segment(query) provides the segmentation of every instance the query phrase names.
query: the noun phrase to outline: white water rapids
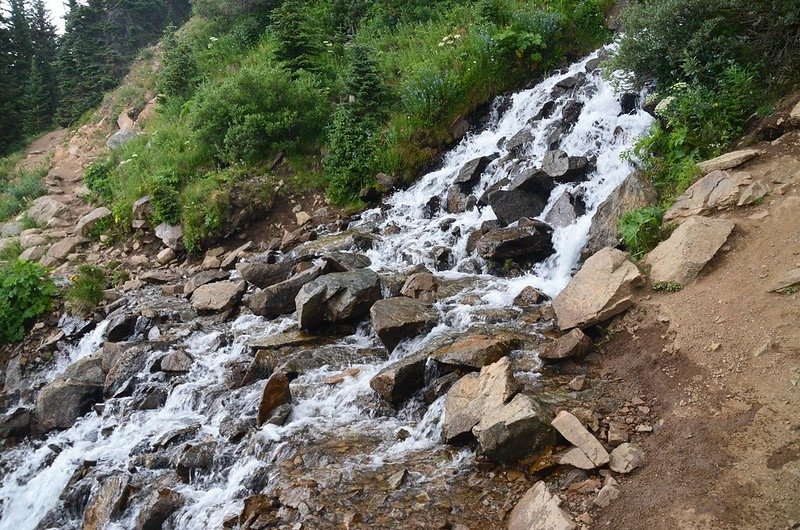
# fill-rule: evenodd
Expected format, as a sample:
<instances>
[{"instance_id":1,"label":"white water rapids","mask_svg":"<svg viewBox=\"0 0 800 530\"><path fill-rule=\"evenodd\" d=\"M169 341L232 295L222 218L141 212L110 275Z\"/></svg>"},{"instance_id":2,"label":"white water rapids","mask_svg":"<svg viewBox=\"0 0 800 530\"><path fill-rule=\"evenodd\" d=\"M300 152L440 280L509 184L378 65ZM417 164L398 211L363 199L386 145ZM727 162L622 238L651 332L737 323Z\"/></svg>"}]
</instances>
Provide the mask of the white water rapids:
<instances>
[{"instance_id":1,"label":"white water rapids","mask_svg":"<svg viewBox=\"0 0 800 530\"><path fill-rule=\"evenodd\" d=\"M190 482L169 483L187 499L173 518L175 529L221 528L224 521L242 510L244 498L282 482L282 464L331 440L358 439L364 450L350 450L337 461L319 455L313 478L322 484L355 477L363 470L403 461L438 448L443 404L441 398L425 409L417 401L390 415L378 411L369 380L391 361L415 351L434 338L480 324L487 309L508 309L515 296L526 286L534 286L552 297L565 287L579 260L596 209L633 169L619 156L649 129L652 120L644 111L621 115L618 96L596 70L576 92L558 96L552 118L527 123L552 98L551 91L558 81L584 71L593 54L563 72L511 97L511 105L484 130L467 136L445 156L440 168L423 176L415 185L388 198L385 208L366 211L352 227L401 227L400 233L384 236L367 253L377 272L398 272L418 263L433 269L432 247L450 247L456 262L451 270L436 273L451 280L470 276L456 270L471 257L466 251L467 235L495 216L489 206L458 214L439 212L427 217L422 209L432 196L443 196L463 164L480 156L508 154L497 146L527 126L535 138L519 156L539 163L547 149L545 137L567 101L576 99L584 104L579 120L559 145L570 155L596 157L596 169L584 183L559 185L553 192L545 213L565 188L581 196L587 211L572 224L554 231L555 254L520 278L500 278L484 274L470 288L435 305L442 314L441 323L428 335L400 345L389 358L373 353L382 347L368 322L361 325L357 333L326 347L346 353L343 361L309 369L292 382L293 409L284 426L267 425L234 443L220 437L220 426L227 417L253 415L263 388L263 381L232 391L223 384L228 363L252 357L247 344L251 338L279 334L297 325L294 314L270 321L247 314L228 324L209 324L204 329L184 334L172 348L181 347L195 359L188 374L172 382L165 405L148 411L132 408L129 397L108 399L101 414L91 412L64 431L52 433L45 440L25 442L0 454L0 529L26 530L46 527L81 528L83 515L62 507L62 492L83 461L94 462L94 475L102 483L105 477L119 473L141 474L143 483L156 488L166 474L176 475L173 467L147 469L133 460L163 435L178 428L196 425L192 441L214 443L214 466L192 476ZM47 376L52 379L70 363L96 350L106 324L101 324L76 347L62 353L61 365ZM474 190L478 196L507 172L493 161ZM132 529L140 506L133 502L108 528ZM150 352L143 379L164 384L164 375L148 369L170 349ZM458 452L437 464L442 471L467 465L470 453ZM338 385L325 384L326 379L349 367L360 368ZM442 232L440 225L446 219L452 219L452 228ZM460 303L465 294L480 302Z\"/></svg>"}]
</instances>

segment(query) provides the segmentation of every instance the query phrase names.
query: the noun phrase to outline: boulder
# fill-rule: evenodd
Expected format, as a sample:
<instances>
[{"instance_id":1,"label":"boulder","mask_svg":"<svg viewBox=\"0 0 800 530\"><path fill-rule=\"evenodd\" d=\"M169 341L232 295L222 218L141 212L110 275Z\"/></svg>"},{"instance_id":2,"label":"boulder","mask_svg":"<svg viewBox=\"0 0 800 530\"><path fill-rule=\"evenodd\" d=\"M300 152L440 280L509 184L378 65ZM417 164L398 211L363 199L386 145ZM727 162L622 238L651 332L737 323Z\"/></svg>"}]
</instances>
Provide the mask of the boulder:
<instances>
[{"instance_id":1,"label":"boulder","mask_svg":"<svg viewBox=\"0 0 800 530\"><path fill-rule=\"evenodd\" d=\"M716 171L722 171L735 168L760 155L761 151L754 149L745 149L727 153L715 158L699 163L698 166L704 173L710 173Z\"/></svg>"},{"instance_id":2,"label":"boulder","mask_svg":"<svg viewBox=\"0 0 800 530\"><path fill-rule=\"evenodd\" d=\"M550 210L545 217L544 221L553 228L562 228L570 225L577 219L578 215L575 205L575 199L570 192L565 190L554 203Z\"/></svg>"},{"instance_id":3,"label":"boulder","mask_svg":"<svg viewBox=\"0 0 800 530\"><path fill-rule=\"evenodd\" d=\"M134 221L146 221L152 215L153 209L150 196L144 196L135 201L132 206L132 218Z\"/></svg>"},{"instance_id":4,"label":"boulder","mask_svg":"<svg viewBox=\"0 0 800 530\"><path fill-rule=\"evenodd\" d=\"M109 477L105 477L93 493L84 512L82 530L102 530L107 528L113 517L122 512L126 504L129 491L130 477L125 474L119 474Z\"/></svg>"},{"instance_id":5,"label":"boulder","mask_svg":"<svg viewBox=\"0 0 800 530\"><path fill-rule=\"evenodd\" d=\"M163 244L172 249L178 251L182 249L183 241L183 230L181 226L177 225L171 225L166 223L162 223L156 227L155 234L163 243Z\"/></svg>"},{"instance_id":6,"label":"boulder","mask_svg":"<svg viewBox=\"0 0 800 530\"><path fill-rule=\"evenodd\" d=\"M35 407L35 413L39 432L44 433L58 429L66 429L72 426L75 420L89 412L94 404L103 401L103 386L88 382L58 378L44 387L37 396Z\"/></svg>"},{"instance_id":7,"label":"boulder","mask_svg":"<svg viewBox=\"0 0 800 530\"><path fill-rule=\"evenodd\" d=\"M199 311L218 312L227 310L233 308L241 299L246 289L246 282L242 281L224 281L202 285L196 289L191 297L192 305Z\"/></svg>"},{"instance_id":8,"label":"boulder","mask_svg":"<svg viewBox=\"0 0 800 530\"><path fill-rule=\"evenodd\" d=\"M624 311L633 305L632 296L635 289L644 283L644 279L636 266L630 262L622 251L610 248L604 248L587 260L565 289L552 301L560 330L567 330L577 327L583 328L603 321Z\"/></svg>"},{"instance_id":9,"label":"boulder","mask_svg":"<svg viewBox=\"0 0 800 530\"><path fill-rule=\"evenodd\" d=\"M697 216L688 219L673 232L669 239L661 243L646 256L644 264L651 266L650 276L652 283L673 283L683 286L687 285L693 281L708 262L712 259L727 240L735 225L731 220L717 219Z\"/></svg>"},{"instance_id":10,"label":"boulder","mask_svg":"<svg viewBox=\"0 0 800 530\"><path fill-rule=\"evenodd\" d=\"M552 239L552 229L545 223L538 221L528 221L523 225L521 221L517 227L497 229L487 232L478 240L476 250L481 257L488 260L501 261L507 259L524 259L534 261L540 261L550 256L554 250Z\"/></svg>"},{"instance_id":11,"label":"boulder","mask_svg":"<svg viewBox=\"0 0 800 530\"><path fill-rule=\"evenodd\" d=\"M136 324L138 320L138 315L134 314L118 314L109 318L109 323L105 332L105 341L114 343L120 342L129 338L134 334L136 328Z\"/></svg>"},{"instance_id":12,"label":"boulder","mask_svg":"<svg viewBox=\"0 0 800 530\"><path fill-rule=\"evenodd\" d=\"M141 506L135 521L135 530L148 530L164 528L164 524L170 517L174 513L184 504L185 500L184 496L177 492L167 488L160 488L147 496Z\"/></svg>"},{"instance_id":13,"label":"boulder","mask_svg":"<svg viewBox=\"0 0 800 530\"><path fill-rule=\"evenodd\" d=\"M469 373L456 382L447 393L444 404L443 437L446 443L463 443L472 438L472 429L480 423L485 414L501 409L511 398L518 387L513 379L509 358L505 357L498 361L481 369L480 373Z\"/></svg>"},{"instance_id":14,"label":"boulder","mask_svg":"<svg viewBox=\"0 0 800 530\"><path fill-rule=\"evenodd\" d=\"M161 359L160 366L161 370L165 372L176 373L187 373L191 368L193 360L187 353L181 350L177 350L168 354Z\"/></svg>"},{"instance_id":15,"label":"boulder","mask_svg":"<svg viewBox=\"0 0 800 530\"><path fill-rule=\"evenodd\" d=\"M464 213L467 209L468 195L462 190L461 186L457 185L453 185L448 187L445 199L445 211L452 214Z\"/></svg>"},{"instance_id":16,"label":"boulder","mask_svg":"<svg viewBox=\"0 0 800 530\"><path fill-rule=\"evenodd\" d=\"M0 237L13 237L21 235L24 229L22 222L10 221L0 224Z\"/></svg>"},{"instance_id":17,"label":"boulder","mask_svg":"<svg viewBox=\"0 0 800 530\"><path fill-rule=\"evenodd\" d=\"M184 286L183 291L186 296L190 295L201 286L211 283L227 279L230 275L227 271L215 270L207 270L199 273L187 281L187 282Z\"/></svg>"},{"instance_id":18,"label":"boulder","mask_svg":"<svg viewBox=\"0 0 800 530\"><path fill-rule=\"evenodd\" d=\"M437 324L439 317L438 313L431 305L416 299L401 296L377 301L371 306L370 313L374 328L381 341L391 353L400 342L406 339L413 338L428 332Z\"/></svg>"},{"instance_id":19,"label":"boulder","mask_svg":"<svg viewBox=\"0 0 800 530\"><path fill-rule=\"evenodd\" d=\"M34 200L29 207L26 215L41 225L50 225L51 220L60 216L70 210L69 207L49 195L45 195Z\"/></svg>"},{"instance_id":20,"label":"boulder","mask_svg":"<svg viewBox=\"0 0 800 530\"><path fill-rule=\"evenodd\" d=\"M527 286L514 298L513 305L520 307L530 307L541 303L547 299L546 295L537 289L531 286Z\"/></svg>"},{"instance_id":21,"label":"boulder","mask_svg":"<svg viewBox=\"0 0 800 530\"><path fill-rule=\"evenodd\" d=\"M485 409L480 421L473 429L483 455L499 463L512 464L521 459L537 454L554 442L554 432L549 424L547 415L543 408L528 395L518 394L509 403L497 408Z\"/></svg>"},{"instance_id":22,"label":"boulder","mask_svg":"<svg viewBox=\"0 0 800 530\"><path fill-rule=\"evenodd\" d=\"M697 181L682 194L664 215L664 219L668 221L697 215L713 211L732 207L737 204L743 191L753 184L752 177L749 173L741 172L731 174L725 171L714 171Z\"/></svg>"},{"instance_id":23,"label":"boulder","mask_svg":"<svg viewBox=\"0 0 800 530\"><path fill-rule=\"evenodd\" d=\"M31 409L22 407L18 407L13 410L1 416L0 417L0 440L5 440L11 438L22 438L30 435L33 416Z\"/></svg>"},{"instance_id":24,"label":"boulder","mask_svg":"<svg viewBox=\"0 0 800 530\"><path fill-rule=\"evenodd\" d=\"M576 328L556 340L547 346L539 355L540 359L548 361L557 361L581 357L590 351L592 344L592 340L579 329Z\"/></svg>"},{"instance_id":25,"label":"boulder","mask_svg":"<svg viewBox=\"0 0 800 530\"><path fill-rule=\"evenodd\" d=\"M630 443L622 443L611 452L609 467L612 471L619 473L626 474L631 472L635 469L643 464L645 459L643 451L636 446Z\"/></svg>"},{"instance_id":26,"label":"boulder","mask_svg":"<svg viewBox=\"0 0 800 530\"><path fill-rule=\"evenodd\" d=\"M460 170L453 183L458 185L466 192L470 191L478 182L483 173L488 166L496 157L483 156L472 160L466 163Z\"/></svg>"},{"instance_id":27,"label":"boulder","mask_svg":"<svg viewBox=\"0 0 800 530\"><path fill-rule=\"evenodd\" d=\"M46 256L47 250L47 246L36 246L25 249L19 256L19 260L24 261L37 261L41 259Z\"/></svg>"},{"instance_id":28,"label":"boulder","mask_svg":"<svg viewBox=\"0 0 800 530\"><path fill-rule=\"evenodd\" d=\"M45 255L58 260L64 260L71 254L75 252L76 247L87 241L85 238L76 236L63 238L51 246Z\"/></svg>"},{"instance_id":29,"label":"boulder","mask_svg":"<svg viewBox=\"0 0 800 530\"><path fill-rule=\"evenodd\" d=\"M25 231L19 238L19 243L22 249L30 249L28 248L43 246L47 245L49 241L48 238L39 232L31 232Z\"/></svg>"},{"instance_id":30,"label":"boulder","mask_svg":"<svg viewBox=\"0 0 800 530\"><path fill-rule=\"evenodd\" d=\"M403 285L400 292L404 296L417 299L423 302L432 303L436 301L438 289L438 282L432 273L428 272L419 272L409 276Z\"/></svg>"},{"instance_id":31,"label":"boulder","mask_svg":"<svg viewBox=\"0 0 800 530\"><path fill-rule=\"evenodd\" d=\"M379 275L369 268L356 271L329 274L305 284L295 298L299 326L304 329L318 328L328 323L352 323L366 316L373 304L381 298L381 287Z\"/></svg>"},{"instance_id":32,"label":"boulder","mask_svg":"<svg viewBox=\"0 0 800 530\"><path fill-rule=\"evenodd\" d=\"M282 372L275 372L267 379L259 406L257 418L257 426L259 427L268 422L275 410L281 406L291 402L291 395L289 381L287 375Z\"/></svg>"},{"instance_id":33,"label":"boulder","mask_svg":"<svg viewBox=\"0 0 800 530\"><path fill-rule=\"evenodd\" d=\"M770 190L769 187L760 181L755 181L743 189L740 193L736 205L740 207L743 206L748 206L756 203L768 194Z\"/></svg>"},{"instance_id":34,"label":"boulder","mask_svg":"<svg viewBox=\"0 0 800 530\"><path fill-rule=\"evenodd\" d=\"M86 214L79 219L76 226L76 233L85 237L90 235L94 227L95 227L102 221L109 218L113 215L111 210L105 207L99 207Z\"/></svg>"},{"instance_id":35,"label":"boulder","mask_svg":"<svg viewBox=\"0 0 800 530\"><path fill-rule=\"evenodd\" d=\"M496 362L511 352L517 345L516 341L506 338L494 337L480 334L466 337L451 344L438 349L431 354L431 358L435 359L438 364L445 365L454 369L463 370L479 370L488 365Z\"/></svg>"},{"instance_id":36,"label":"boulder","mask_svg":"<svg viewBox=\"0 0 800 530\"><path fill-rule=\"evenodd\" d=\"M240 262L235 267L242 279L255 286L262 289L286 280L291 276L292 271L297 264L297 260L287 260L275 263L271 263L264 261Z\"/></svg>"},{"instance_id":37,"label":"boulder","mask_svg":"<svg viewBox=\"0 0 800 530\"><path fill-rule=\"evenodd\" d=\"M574 100L569 100L564 106L562 110L562 122L566 125L571 125L575 124L579 120L584 104L581 102Z\"/></svg>"},{"instance_id":38,"label":"boulder","mask_svg":"<svg viewBox=\"0 0 800 530\"><path fill-rule=\"evenodd\" d=\"M390 365L382 370L370 380L370 387L385 401L395 406L400 405L425 385L425 369L427 361L427 355L413 354Z\"/></svg>"},{"instance_id":39,"label":"boulder","mask_svg":"<svg viewBox=\"0 0 800 530\"><path fill-rule=\"evenodd\" d=\"M108 354L104 353L103 364L107 371L103 387L103 396L108 397L117 397L128 395L132 392L140 372L144 369L148 356L146 351L140 347L134 346L125 348L118 352L109 351Z\"/></svg>"},{"instance_id":40,"label":"boulder","mask_svg":"<svg viewBox=\"0 0 800 530\"><path fill-rule=\"evenodd\" d=\"M515 222L522 218L533 218L538 216L543 212L547 202L547 197L538 192L528 191L521 189L514 189L510 190L498 190L492 193L488 198L489 204L498 219L504 226Z\"/></svg>"},{"instance_id":41,"label":"boulder","mask_svg":"<svg viewBox=\"0 0 800 530\"><path fill-rule=\"evenodd\" d=\"M583 425L575 416L566 411L561 411L551 423L551 424L566 440L575 445L594 467L599 467L604 465L610 461L610 456L603 446Z\"/></svg>"},{"instance_id":42,"label":"boulder","mask_svg":"<svg viewBox=\"0 0 800 530\"><path fill-rule=\"evenodd\" d=\"M526 145L531 143L534 139L533 133L530 129L526 128L519 131L507 141L504 147L509 154L516 156Z\"/></svg>"},{"instance_id":43,"label":"boulder","mask_svg":"<svg viewBox=\"0 0 800 530\"><path fill-rule=\"evenodd\" d=\"M292 313L296 308L295 300L303 287L329 271L329 266L327 262L324 264L318 265L294 275L287 280L275 284L258 291L251 296L247 302L248 308L256 314L270 318L276 317L282 314Z\"/></svg>"},{"instance_id":44,"label":"boulder","mask_svg":"<svg viewBox=\"0 0 800 530\"><path fill-rule=\"evenodd\" d=\"M168 247L168 248L163 249L158 253L156 257L156 261L161 265L165 265L173 261L176 257L176 253L173 249Z\"/></svg>"},{"instance_id":45,"label":"boulder","mask_svg":"<svg viewBox=\"0 0 800 530\"><path fill-rule=\"evenodd\" d=\"M780 292L786 289L790 289L800 285L800 268L794 268L781 275L777 280L773 282L767 290L767 292Z\"/></svg>"},{"instance_id":46,"label":"boulder","mask_svg":"<svg viewBox=\"0 0 800 530\"><path fill-rule=\"evenodd\" d=\"M587 173L591 168L588 159L582 156L570 156L562 150L552 150L545 153L542 163L542 171L553 179L559 182L573 182L585 180Z\"/></svg>"},{"instance_id":47,"label":"boulder","mask_svg":"<svg viewBox=\"0 0 800 530\"><path fill-rule=\"evenodd\" d=\"M552 190L555 188L555 183L552 177L540 168L530 167L525 168L515 168L510 174L511 180L509 186L509 190L520 190L534 192L546 203Z\"/></svg>"},{"instance_id":48,"label":"boulder","mask_svg":"<svg viewBox=\"0 0 800 530\"><path fill-rule=\"evenodd\" d=\"M588 257L605 247L616 247L619 243L619 235L618 220L627 211L645 207L655 203L657 199L657 193L652 184L642 177L639 172L632 172L621 184L598 208L591 222L586 245L583 252L584 257Z\"/></svg>"},{"instance_id":49,"label":"boulder","mask_svg":"<svg viewBox=\"0 0 800 530\"><path fill-rule=\"evenodd\" d=\"M550 493L545 482L540 481L530 488L514 507L509 516L507 530L574 530L576 525L569 514L560 507L561 501L558 497Z\"/></svg>"}]
</instances>

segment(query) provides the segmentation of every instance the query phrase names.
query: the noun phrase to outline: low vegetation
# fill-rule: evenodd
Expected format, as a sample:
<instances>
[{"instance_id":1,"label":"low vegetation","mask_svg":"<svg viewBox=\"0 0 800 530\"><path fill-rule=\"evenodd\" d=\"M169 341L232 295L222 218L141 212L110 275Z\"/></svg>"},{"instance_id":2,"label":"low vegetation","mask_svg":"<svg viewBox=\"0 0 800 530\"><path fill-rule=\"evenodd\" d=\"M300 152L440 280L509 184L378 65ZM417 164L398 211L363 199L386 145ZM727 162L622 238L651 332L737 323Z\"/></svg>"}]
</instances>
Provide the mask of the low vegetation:
<instances>
[{"instance_id":1,"label":"low vegetation","mask_svg":"<svg viewBox=\"0 0 800 530\"><path fill-rule=\"evenodd\" d=\"M104 294L108 281L105 270L101 267L84 264L78 267L75 275L71 278L72 284L64 290L64 296L67 309L74 314L82 316L89 316L94 309L102 302Z\"/></svg>"},{"instance_id":2,"label":"low vegetation","mask_svg":"<svg viewBox=\"0 0 800 530\"><path fill-rule=\"evenodd\" d=\"M650 104L655 105L656 120L650 135L641 139L631 153L659 192L661 206L666 208L701 175L695 163L719 155L742 134L746 123L751 117L769 114L772 103L798 82L800 74L800 0L634 0L622 13L624 34L609 69L621 69L631 74L621 82L627 86L651 88ZM641 251L635 227L649 230L650 222L642 224L642 212L632 212L621 220L622 237L635 255Z\"/></svg>"},{"instance_id":3,"label":"low vegetation","mask_svg":"<svg viewBox=\"0 0 800 530\"><path fill-rule=\"evenodd\" d=\"M603 23L609 0L482 0L397 3L393 0L286 1L279 4L263 1L231 2L201 0L194 3L194 17L179 30L168 30L162 68L151 89L161 94L157 115L149 121L144 134L89 168L87 181L99 202L111 203L118 223L127 223L133 201L148 193L153 198L156 221L184 222L188 248L196 248L224 225L228 197L236 193L236 185L257 178L269 190L286 175L271 177L270 162L282 154L295 174L312 175L302 181L324 189L335 204L357 206L360 189L374 184L374 175L381 171L410 181L451 142L450 124L498 95L602 44L612 36ZM192 201L200 189L214 201Z\"/></svg>"},{"instance_id":4,"label":"low vegetation","mask_svg":"<svg viewBox=\"0 0 800 530\"><path fill-rule=\"evenodd\" d=\"M48 171L48 164L43 164L30 169L19 167L18 162L21 157L17 155L8 158L0 159L0 221L5 221L19 214L27 205L30 201L45 194L46 190L43 180Z\"/></svg>"},{"instance_id":5,"label":"low vegetation","mask_svg":"<svg viewBox=\"0 0 800 530\"><path fill-rule=\"evenodd\" d=\"M57 290L46 269L37 263L22 261L15 258L8 261L0 262L0 344L19 341L23 338L28 328L37 318L51 309Z\"/></svg>"}]
</instances>

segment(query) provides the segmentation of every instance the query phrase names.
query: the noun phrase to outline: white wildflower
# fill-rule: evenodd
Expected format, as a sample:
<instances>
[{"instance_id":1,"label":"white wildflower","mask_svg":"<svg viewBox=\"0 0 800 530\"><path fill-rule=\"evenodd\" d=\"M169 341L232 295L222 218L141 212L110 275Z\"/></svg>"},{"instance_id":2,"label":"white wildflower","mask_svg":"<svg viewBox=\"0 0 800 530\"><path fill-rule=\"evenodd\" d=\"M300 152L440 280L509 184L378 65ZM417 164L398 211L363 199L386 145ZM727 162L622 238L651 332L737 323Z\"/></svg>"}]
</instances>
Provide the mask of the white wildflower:
<instances>
[{"instance_id":1,"label":"white wildflower","mask_svg":"<svg viewBox=\"0 0 800 530\"><path fill-rule=\"evenodd\" d=\"M656 115L664 117L669 108L676 99L674 96L668 96L662 100L656 105L655 110Z\"/></svg>"}]
</instances>

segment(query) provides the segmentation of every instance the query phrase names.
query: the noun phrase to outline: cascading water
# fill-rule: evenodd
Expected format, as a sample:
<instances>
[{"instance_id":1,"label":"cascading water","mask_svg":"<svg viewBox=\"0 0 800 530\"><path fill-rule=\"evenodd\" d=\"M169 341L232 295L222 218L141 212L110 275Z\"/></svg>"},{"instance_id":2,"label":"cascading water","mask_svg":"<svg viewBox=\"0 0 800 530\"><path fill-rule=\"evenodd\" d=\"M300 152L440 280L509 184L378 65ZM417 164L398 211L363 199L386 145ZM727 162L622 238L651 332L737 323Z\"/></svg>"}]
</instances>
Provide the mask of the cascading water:
<instances>
[{"instance_id":1,"label":"cascading water","mask_svg":"<svg viewBox=\"0 0 800 530\"><path fill-rule=\"evenodd\" d=\"M596 70L578 88L556 97L552 117L528 122L548 102L558 81L583 72L595 54L530 89L512 95L510 106L482 131L468 136L446 155L439 169L422 177L415 185L390 197L383 208L367 211L352 226L384 232L368 254L377 272L399 272L419 263L434 268L431 250L438 245L452 250L452 267L437 274L452 280L468 279L471 286L436 304L442 322L427 335L402 344L388 357L367 322L353 335L314 348L320 361L292 381L293 408L285 424L246 429L238 436L220 435L233 420L254 417L263 387L263 381L232 390L224 383L230 364L251 358L249 340L285 332L297 323L293 315L269 321L246 314L225 325L203 320L201 331L182 331L150 350L138 384L160 385L169 391L162 406L143 410L132 405L132 397L108 398L100 412L87 414L70 428L50 435L44 440L26 442L0 455L0 529L81 528L85 503L111 477L124 477L129 486L127 507L113 516L109 528L134 528L147 494L167 486L183 498L167 523L170 528L191 529L219 528L242 511L244 499L255 494L285 494L305 479L328 493L327 501L344 511L356 505L363 511L393 512L388 494L369 496L378 475L408 469L408 481L431 491L460 492L451 479L470 465L470 453L444 447L439 441L443 398L425 407L421 400L412 400L399 411L390 411L375 395L368 382L390 362L420 349L425 343L481 323L487 310L507 310L512 299L526 286L534 286L552 297L565 287L578 261L596 209L633 169L619 157L649 126L652 118L640 111L622 115L617 96ZM431 197L444 199L451 181L466 162L482 156L501 155L485 169L473 191L478 196L509 173L505 141L527 126L533 137L515 157L533 165L540 162L548 148L547 134L570 99L584 104L573 128L562 136L559 147L569 154L596 157L596 167L584 182L561 184L554 189L540 218L544 218L565 190L581 198L586 212L553 232L554 254L525 274L514 278L497 278L482 271L460 272L476 256L467 254L467 235L495 217L489 206L455 214L425 211ZM209 463L192 470L179 481L175 475L175 453L161 463L158 451L188 443L207 452ZM45 376L52 379L72 363L100 347L107 320L77 345L62 353L60 364ZM171 378L152 368L166 353L182 349L194 359L189 373ZM318 517L310 528L342 523L317 506L322 500L280 498L304 517L310 513ZM151 290L142 297L149 300L161 296ZM407 502L412 508L420 503L416 496Z\"/></svg>"}]
</instances>

